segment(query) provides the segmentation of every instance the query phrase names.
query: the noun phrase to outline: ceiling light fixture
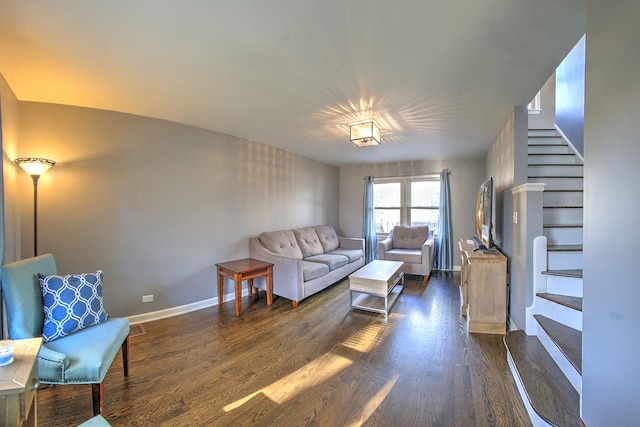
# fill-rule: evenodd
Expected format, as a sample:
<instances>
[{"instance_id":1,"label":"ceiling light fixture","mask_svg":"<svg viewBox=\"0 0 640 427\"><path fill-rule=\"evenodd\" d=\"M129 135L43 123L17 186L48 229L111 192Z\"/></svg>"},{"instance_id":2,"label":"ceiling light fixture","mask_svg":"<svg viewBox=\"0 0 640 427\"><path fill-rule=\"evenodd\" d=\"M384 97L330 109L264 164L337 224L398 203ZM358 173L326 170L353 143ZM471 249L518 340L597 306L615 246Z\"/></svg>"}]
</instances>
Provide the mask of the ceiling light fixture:
<instances>
[{"instance_id":1,"label":"ceiling light fixture","mask_svg":"<svg viewBox=\"0 0 640 427\"><path fill-rule=\"evenodd\" d=\"M367 120L361 122L350 124L350 140L359 147L374 146L380 144L380 127L372 120Z\"/></svg>"}]
</instances>

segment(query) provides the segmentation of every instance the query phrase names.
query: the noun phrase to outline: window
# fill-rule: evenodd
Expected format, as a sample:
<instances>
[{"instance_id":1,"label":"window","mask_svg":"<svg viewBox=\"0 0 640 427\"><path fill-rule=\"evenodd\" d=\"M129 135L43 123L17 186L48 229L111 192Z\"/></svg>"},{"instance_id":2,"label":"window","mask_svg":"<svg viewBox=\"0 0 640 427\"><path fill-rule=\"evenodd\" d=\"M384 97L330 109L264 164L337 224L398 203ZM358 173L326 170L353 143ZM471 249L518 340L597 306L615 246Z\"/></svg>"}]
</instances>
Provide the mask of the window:
<instances>
[{"instance_id":1,"label":"window","mask_svg":"<svg viewBox=\"0 0 640 427\"><path fill-rule=\"evenodd\" d=\"M423 177L379 178L374 181L374 199L376 226L376 232L380 234L387 234L397 225L428 225L430 230L437 230L439 211L440 185L439 175Z\"/></svg>"},{"instance_id":2,"label":"window","mask_svg":"<svg viewBox=\"0 0 640 427\"><path fill-rule=\"evenodd\" d=\"M540 114L541 110L540 97L540 93L539 91L527 106L529 114Z\"/></svg>"}]
</instances>

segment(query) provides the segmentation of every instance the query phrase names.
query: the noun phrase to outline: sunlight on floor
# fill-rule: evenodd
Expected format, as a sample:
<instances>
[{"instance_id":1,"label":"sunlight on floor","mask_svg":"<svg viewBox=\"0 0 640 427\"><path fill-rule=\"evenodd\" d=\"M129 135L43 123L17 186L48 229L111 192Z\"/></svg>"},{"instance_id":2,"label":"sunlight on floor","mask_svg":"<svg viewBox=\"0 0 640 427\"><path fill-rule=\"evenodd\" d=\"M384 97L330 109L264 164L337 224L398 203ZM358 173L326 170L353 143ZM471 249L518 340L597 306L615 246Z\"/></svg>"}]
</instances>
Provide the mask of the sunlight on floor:
<instances>
[{"instance_id":1,"label":"sunlight on floor","mask_svg":"<svg viewBox=\"0 0 640 427\"><path fill-rule=\"evenodd\" d=\"M362 409L362 411L358 420L347 424L347 426L352 427L358 427L364 424L380 405L384 400L389 393L393 388L399 377L397 373L385 386L376 393Z\"/></svg>"},{"instance_id":2,"label":"sunlight on floor","mask_svg":"<svg viewBox=\"0 0 640 427\"><path fill-rule=\"evenodd\" d=\"M240 407L260 393L276 403L281 403L296 396L304 391L317 385L338 374L352 364L353 360L347 357L336 354L342 347L361 353L368 353L381 342L389 328L387 323L373 323L353 334L341 343L335 346L331 351L308 363L296 371L282 378L270 385L234 402L227 405L222 409L226 412L230 412ZM390 390L398 377L384 387L371 401L377 406ZM371 403L363 409L361 420L368 418L375 408L368 409Z\"/></svg>"},{"instance_id":3,"label":"sunlight on floor","mask_svg":"<svg viewBox=\"0 0 640 427\"><path fill-rule=\"evenodd\" d=\"M272 384L247 397L228 405L223 408L225 412L229 412L237 408L257 394L261 393L276 403L281 403L289 399L294 397L299 393L318 384L335 375L354 362L350 359L330 353L326 354L315 360L307 364L302 368L284 377Z\"/></svg>"}]
</instances>

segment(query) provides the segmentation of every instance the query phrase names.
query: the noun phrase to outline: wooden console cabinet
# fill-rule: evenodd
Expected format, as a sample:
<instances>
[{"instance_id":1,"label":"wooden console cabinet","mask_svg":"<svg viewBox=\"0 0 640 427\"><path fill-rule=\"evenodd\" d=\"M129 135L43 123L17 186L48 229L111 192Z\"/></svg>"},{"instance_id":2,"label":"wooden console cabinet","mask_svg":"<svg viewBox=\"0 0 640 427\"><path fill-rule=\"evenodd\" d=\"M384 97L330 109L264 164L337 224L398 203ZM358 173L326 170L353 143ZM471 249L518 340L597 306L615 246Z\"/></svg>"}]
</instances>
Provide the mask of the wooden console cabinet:
<instances>
[{"instance_id":1,"label":"wooden console cabinet","mask_svg":"<svg viewBox=\"0 0 640 427\"><path fill-rule=\"evenodd\" d=\"M491 253L476 250L477 246L474 241L461 239L459 245L461 260L461 281L460 286L462 306L462 314L467 316L468 332L475 333L506 334L507 298L506 292L507 260L505 256L498 251Z\"/></svg>"}]
</instances>

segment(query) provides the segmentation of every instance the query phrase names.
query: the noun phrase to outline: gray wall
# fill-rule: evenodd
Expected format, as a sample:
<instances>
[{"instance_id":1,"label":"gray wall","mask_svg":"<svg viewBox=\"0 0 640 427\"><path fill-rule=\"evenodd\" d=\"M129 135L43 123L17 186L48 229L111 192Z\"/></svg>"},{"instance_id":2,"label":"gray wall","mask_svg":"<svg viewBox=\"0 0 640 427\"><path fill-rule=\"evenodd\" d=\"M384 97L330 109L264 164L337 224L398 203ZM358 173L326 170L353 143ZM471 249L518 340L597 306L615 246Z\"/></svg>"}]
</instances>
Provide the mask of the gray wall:
<instances>
[{"instance_id":1,"label":"gray wall","mask_svg":"<svg viewBox=\"0 0 640 427\"><path fill-rule=\"evenodd\" d=\"M637 173L640 156L638 106L640 95L640 57L638 53L637 22L640 15L640 2L633 0L618 1L614 3L587 0L586 78L584 148L585 168L584 278L583 325L583 419L588 427L637 425L640 415L638 401L640 334L638 260L640 196Z\"/></svg>"},{"instance_id":2,"label":"gray wall","mask_svg":"<svg viewBox=\"0 0 640 427\"><path fill-rule=\"evenodd\" d=\"M557 68L556 75L556 123L559 128L579 153L584 156L584 113L585 91L585 36L576 45Z\"/></svg>"},{"instance_id":3,"label":"gray wall","mask_svg":"<svg viewBox=\"0 0 640 427\"><path fill-rule=\"evenodd\" d=\"M512 259L515 255L513 247L514 231L512 217L514 208L511 189L527 182L527 142L528 114L526 106L515 107L485 158L486 177L492 176L494 180L494 218L495 240L497 244L508 259L510 306L509 318L520 328L524 328L524 301L526 301L526 281L521 279L526 276L526 271L512 271L513 266Z\"/></svg>"},{"instance_id":4,"label":"gray wall","mask_svg":"<svg viewBox=\"0 0 640 427\"><path fill-rule=\"evenodd\" d=\"M482 159L452 159L433 161L426 160L409 162L361 165L342 167L340 171L340 228L347 235L362 235L363 213L363 176L383 177L414 176L432 174L438 174L447 167L451 172L450 177L452 204L451 208L453 228L454 252L458 252L457 243L460 239L470 239L474 233L474 220L476 197L476 191L484 179L484 165ZM459 256L454 256L454 266L459 268L460 262Z\"/></svg>"},{"instance_id":5,"label":"gray wall","mask_svg":"<svg viewBox=\"0 0 640 427\"><path fill-rule=\"evenodd\" d=\"M321 224L338 225L339 169L288 152L223 134L165 121L106 111L39 103L19 102L20 142L18 155L48 157L59 162L39 182L39 253L51 252L55 255L59 271L65 273L103 269L105 273L105 298L108 311L113 315L132 315L174 307L217 297L215 263L249 256L248 238L263 231ZM20 201L22 257L32 256L32 184L29 177L21 171L17 178ZM141 296L155 294L155 302L142 304ZM232 284L226 283L226 293L232 292Z\"/></svg>"},{"instance_id":6,"label":"gray wall","mask_svg":"<svg viewBox=\"0 0 640 427\"><path fill-rule=\"evenodd\" d=\"M12 160L16 158L18 137L19 115L19 102L11 89L6 82L2 75L0 75L0 91L2 136L3 162L3 183L4 197L2 211L4 218L4 227L3 231L4 243L3 262L12 261L20 258L19 209L17 202L17 172L24 173L18 170ZM32 181L29 177L25 175L26 179Z\"/></svg>"}]
</instances>

